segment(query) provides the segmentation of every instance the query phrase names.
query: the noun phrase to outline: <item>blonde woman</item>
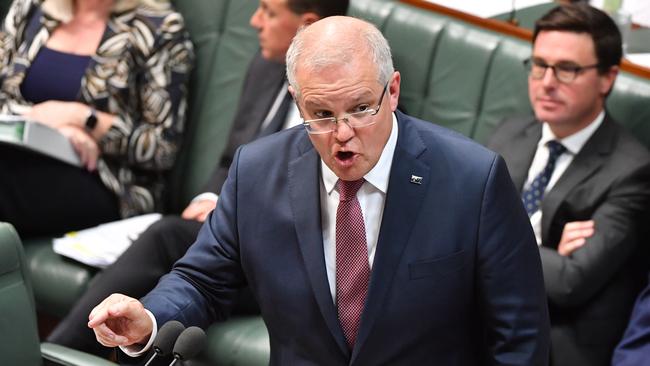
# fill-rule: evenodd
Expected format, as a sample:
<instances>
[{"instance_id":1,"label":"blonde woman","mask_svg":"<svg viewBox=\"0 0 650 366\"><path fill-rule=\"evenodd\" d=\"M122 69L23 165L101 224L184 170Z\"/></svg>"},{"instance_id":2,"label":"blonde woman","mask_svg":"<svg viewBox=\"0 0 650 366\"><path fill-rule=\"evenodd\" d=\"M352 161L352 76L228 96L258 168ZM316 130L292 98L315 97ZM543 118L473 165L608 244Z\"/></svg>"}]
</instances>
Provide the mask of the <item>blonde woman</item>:
<instances>
[{"instance_id":1,"label":"blonde woman","mask_svg":"<svg viewBox=\"0 0 650 366\"><path fill-rule=\"evenodd\" d=\"M74 167L46 157L0 144L0 221L12 222L23 236L46 235L93 225L101 222L160 209L164 173L174 162L183 129L186 105L186 85L193 58L193 51L181 17L167 2L148 0L15 0L7 15L0 38L0 112L21 115L54 128L69 138L86 169Z\"/></svg>"}]
</instances>

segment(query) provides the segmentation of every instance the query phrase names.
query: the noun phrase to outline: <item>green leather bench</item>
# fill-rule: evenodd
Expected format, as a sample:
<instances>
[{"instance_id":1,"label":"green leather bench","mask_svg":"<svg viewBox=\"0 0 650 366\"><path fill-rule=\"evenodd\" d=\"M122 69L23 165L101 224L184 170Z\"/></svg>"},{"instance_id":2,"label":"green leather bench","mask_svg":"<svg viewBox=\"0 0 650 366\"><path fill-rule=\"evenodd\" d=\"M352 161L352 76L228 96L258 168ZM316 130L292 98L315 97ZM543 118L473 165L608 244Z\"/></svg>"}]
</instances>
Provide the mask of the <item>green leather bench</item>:
<instances>
[{"instance_id":1,"label":"green leather bench","mask_svg":"<svg viewBox=\"0 0 650 366\"><path fill-rule=\"evenodd\" d=\"M75 350L58 345L46 343L41 344L39 340L36 321L36 313L29 275L25 267L25 260L22 243L14 229L10 224L0 222L0 353L3 365L37 366L43 364L45 359L50 364L73 366L109 366L114 364L106 360Z\"/></svg>"},{"instance_id":2,"label":"green leather bench","mask_svg":"<svg viewBox=\"0 0 650 366\"><path fill-rule=\"evenodd\" d=\"M472 23L396 1L382 0L351 0L351 14L372 21L384 32L392 47L396 67L402 74L401 103L408 113L456 130L481 142L485 142L491 131L505 116L530 113L525 73L521 62L530 55L530 43L523 39L498 33ZM194 0L176 2L177 8L183 13L196 48L197 64L191 81L190 110L186 139L177 165L170 176L170 212L178 212L196 194L211 171L223 147L234 111L245 69L257 46L255 31L248 26L248 19L258 4L258 0ZM85 289L95 270L53 254L50 239L25 242L25 249L38 310L56 317L63 316ZM205 353L206 364L249 365L266 364L268 359L268 336L260 317L235 318L209 329L209 346ZM649 147L650 142L650 79L624 72L619 77L608 103L610 112Z\"/></svg>"}]
</instances>

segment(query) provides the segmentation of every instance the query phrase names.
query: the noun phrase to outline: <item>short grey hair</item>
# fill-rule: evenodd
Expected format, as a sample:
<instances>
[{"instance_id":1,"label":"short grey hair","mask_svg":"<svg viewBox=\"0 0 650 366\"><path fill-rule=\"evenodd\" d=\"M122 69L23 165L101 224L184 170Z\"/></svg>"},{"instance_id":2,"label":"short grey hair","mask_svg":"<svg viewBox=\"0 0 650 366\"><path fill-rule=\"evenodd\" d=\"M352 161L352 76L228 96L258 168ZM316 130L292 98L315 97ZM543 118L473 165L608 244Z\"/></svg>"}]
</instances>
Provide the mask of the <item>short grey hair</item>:
<instances>
[{"instance_id":1,"label":"short grey hair","mask_svg":"<svg viewBox=\"0 0 650 366\"><path fill-rule=\"evenodd\" d=\"M308 48L306 45L304 31L307 27L301 27L294 38L286 54L286 71L289 84L292 85L296 93L300 94L300 89L295 77L298 63L299 61L302 67L308 68L313 71L321 69L328 66L346 64L354 60L360 52L364 53L370 56L374 64L377 68L377 80L379 84L383 85L387 83L394 72L391 51L388 42L381 32L372 24L364 21L369 27L363 27L360 35L365 41L365 49L359 50L354 42L349 42L339 45L335 48L329 48L326 53L317 45L310 44Z\"/></svg>"}]
</instances>

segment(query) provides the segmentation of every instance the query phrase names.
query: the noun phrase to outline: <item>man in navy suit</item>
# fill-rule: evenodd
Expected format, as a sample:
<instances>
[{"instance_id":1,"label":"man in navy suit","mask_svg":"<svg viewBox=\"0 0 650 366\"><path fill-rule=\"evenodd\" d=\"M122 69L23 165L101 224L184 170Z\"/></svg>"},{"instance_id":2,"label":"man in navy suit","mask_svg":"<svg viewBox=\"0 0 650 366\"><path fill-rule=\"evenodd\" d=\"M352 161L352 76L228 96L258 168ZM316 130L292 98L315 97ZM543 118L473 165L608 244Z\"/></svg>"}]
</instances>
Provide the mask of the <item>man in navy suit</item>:
<instances>
[{"instance_id":1,"label":"man in navy suit","mask_svg":"<svg viewBox=\"0 0 650 366\"><path fill-rule=\"evenodd\" d=\"M329 17L310 25L296 36L287 54L287 74L291 92L304 119L303 125L275 134L239 148L216 206L201 230L195 243L167 276L141 302L123 295L110 295L91 312L89 324L101 344L121 347L130 353L148 348L158 326L172 319L204 327L228 314L239 288L249 285L258 302L270 336L272 365L427 365L546 365L548 360L549 326L540 260L529 221L501 158L461 135L396 111L400 89L400 74L393 70L389 46L379 31L368 23L349 17Z\"/></svg>"}]
</instances>

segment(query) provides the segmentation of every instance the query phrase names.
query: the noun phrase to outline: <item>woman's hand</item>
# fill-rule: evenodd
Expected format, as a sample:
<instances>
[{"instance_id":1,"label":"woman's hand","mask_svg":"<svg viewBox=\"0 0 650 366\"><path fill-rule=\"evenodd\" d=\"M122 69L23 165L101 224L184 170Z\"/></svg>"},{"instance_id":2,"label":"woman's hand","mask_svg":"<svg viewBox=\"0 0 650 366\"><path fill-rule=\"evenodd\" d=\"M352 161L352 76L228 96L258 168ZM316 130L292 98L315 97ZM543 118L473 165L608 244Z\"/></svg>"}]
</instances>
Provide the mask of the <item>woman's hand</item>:
<instances>
[{"instance_id":1,"label":"woman's hand","mask_svg":"<svg viewBox=\"0 0 650 366\"><path fill-rule=\"evenodd\" d=\"M56 129L66 125L84 128L86 120L89 114L90 108L85 104L78 102L67 102L51 100L36 104L32 108L25 116L26 118L49 126Z\"/></svg>"},{"instance_id":2,"label":"woman's hand","mask_svg":"<svg viewBox=\"0 0 650 366\"><path fill-rule=\"evenodd\" d=\"M81 128L68 125L64 125L57 128L58 131L69 139L78 155L82 163L88 171L94 171L96 168L98 158L100 153L98 144L90 135Z\"/></svg>"}]
</instances>

